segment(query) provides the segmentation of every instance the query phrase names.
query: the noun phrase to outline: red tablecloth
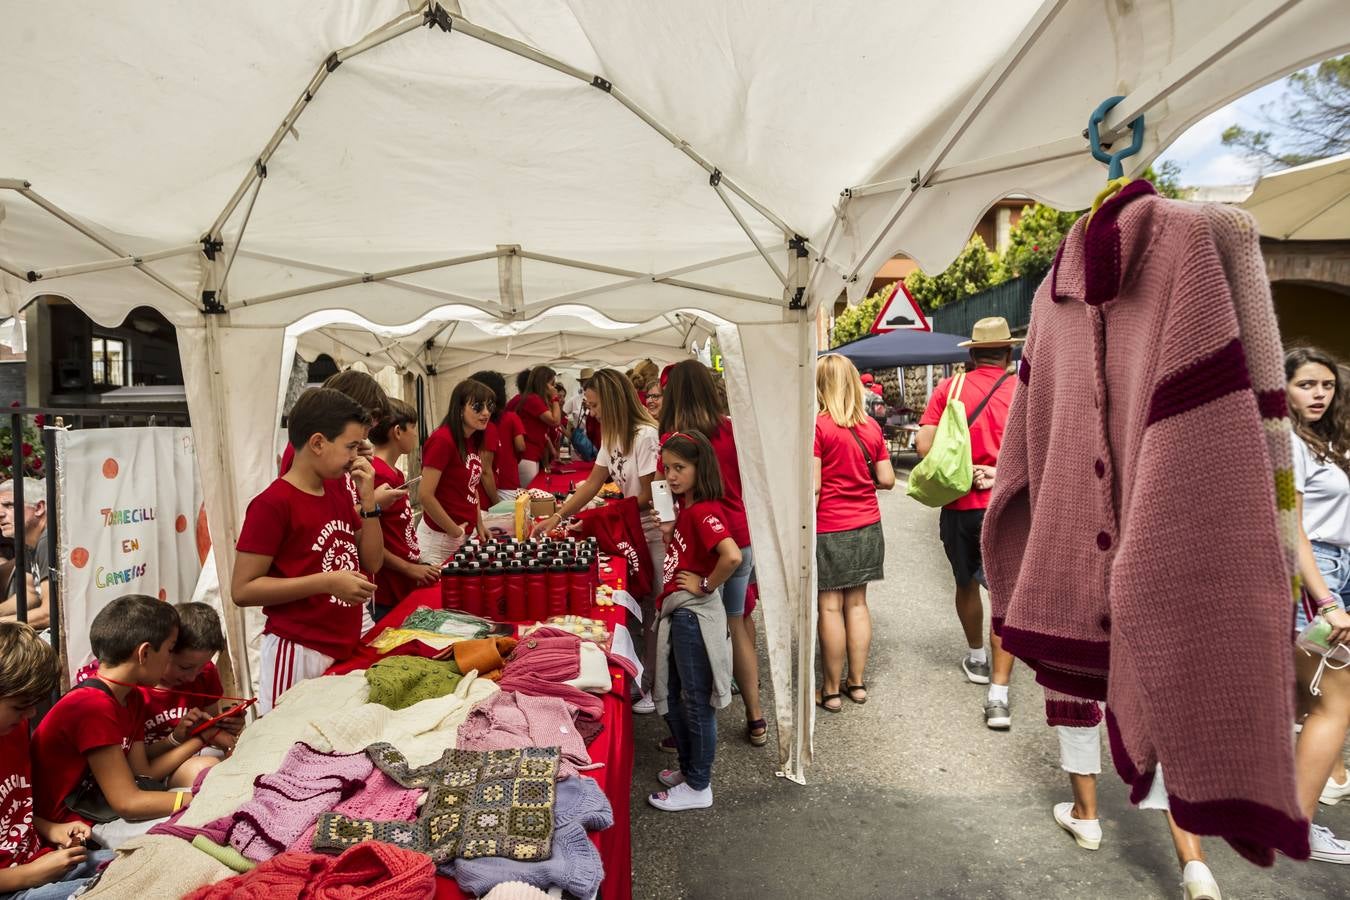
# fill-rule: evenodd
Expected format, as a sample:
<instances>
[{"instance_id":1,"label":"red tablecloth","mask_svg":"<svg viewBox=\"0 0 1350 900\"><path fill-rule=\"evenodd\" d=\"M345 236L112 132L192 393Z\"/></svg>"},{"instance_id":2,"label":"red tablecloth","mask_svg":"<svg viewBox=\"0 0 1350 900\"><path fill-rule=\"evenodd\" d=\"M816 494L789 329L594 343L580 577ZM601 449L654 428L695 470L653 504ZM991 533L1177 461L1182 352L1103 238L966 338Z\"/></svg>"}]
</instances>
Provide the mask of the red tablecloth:
<instances>
[{"instance_id":1,"label":"red tablecloth","mask_svg":"<svg viewBox=\"0 0 1350 900\"><path fill-rule=\"evenodd\" d=\"M540 489L556 494L566 494L589 475L593 467L594 463L577 460L565 464L552 466L538 474L528 487L532 489Z\"/></svg>"},{"instance_id":2,"label":"red tablecloth","mask_svg":"<svg viewBox=\"0 0 1350 900\"><path fill-rule=\"evenodd\" d=\"M599 895L606 900L631 900L631 863L630 798L634 753L631 710L625 673L621 668L611 665L611 677L615 679L615 691L604 696L603 731L587 749L593 762L602 763L604 767L582 773L597 781L611 803L615 823L608 829L590 834L600 853L605 873ZM400 624L419 606L441 608L440 589L438 585L414 591L365 637L370 638L386 627ZM626 624L626 609L621 606L594 606L590 617L605 621L611 631L616 624ZM453 879L437 877L437 897L441 900L468 898ZM369 663L378 659L379 655L362 645L357 654ZM353 660L335 667L347 672L364 667ZM617 575L601 576L613 582Z\"/></svg>"}]
</instances>

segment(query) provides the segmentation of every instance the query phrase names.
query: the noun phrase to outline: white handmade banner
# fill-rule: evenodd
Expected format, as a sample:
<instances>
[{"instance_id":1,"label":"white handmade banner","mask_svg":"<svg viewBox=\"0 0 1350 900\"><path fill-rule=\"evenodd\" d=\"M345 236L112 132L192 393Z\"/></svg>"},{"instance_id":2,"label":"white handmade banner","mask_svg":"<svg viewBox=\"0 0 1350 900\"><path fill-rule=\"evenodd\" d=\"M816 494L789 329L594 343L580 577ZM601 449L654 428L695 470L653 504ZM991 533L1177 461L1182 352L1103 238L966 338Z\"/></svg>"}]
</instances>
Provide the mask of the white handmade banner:
<instances>
[{"instance_id":1,"label":"white handmade banner","mask_svg":"<svg viewBox=\"0 0 1350 900\"><path fill-rule=\"evenodd\" d=\"M108 602L126 594L145 594L172 603L191 600L209 545L191 428L150 427L57 431L57 460L62 639L70 676L92 658L88 631L94 617Z\"/></svg>"}]
</instances>

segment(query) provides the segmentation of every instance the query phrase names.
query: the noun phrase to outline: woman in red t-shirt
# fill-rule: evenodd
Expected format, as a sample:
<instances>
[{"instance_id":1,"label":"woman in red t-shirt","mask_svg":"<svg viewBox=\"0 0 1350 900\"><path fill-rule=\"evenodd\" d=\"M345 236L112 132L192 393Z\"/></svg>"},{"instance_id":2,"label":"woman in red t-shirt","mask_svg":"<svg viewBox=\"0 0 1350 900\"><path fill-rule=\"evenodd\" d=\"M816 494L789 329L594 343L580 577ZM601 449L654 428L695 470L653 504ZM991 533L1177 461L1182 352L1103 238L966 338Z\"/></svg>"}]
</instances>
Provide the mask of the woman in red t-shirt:
<instances>
[{"instance_id":1,"label":"woman in red t-shirt","mask_svg":"<svg viewBox=\"0 0 1350 900\"><path fill-rule=\"evenodd\" d=\"M532 370L516 410L523 424L525 447L518 465L520 487L527 488L551 457L550 431L562 423L560 391L556 381L556 372L547 366L539 366Z\"/></svg>"},{"instance_id":2,"label":"woman in red t-shirt","mask_svg":"<svg viewBox=\"0 0 1350 900\"><path fill-rule=\"evenodd\" d=\"M372 599L372 615L376 623L417 587L435 583L439 577L439 568L420 562L420 552L411 502L405 493L384 511L380 519L384 544L383 565L375 576L376 591ZM371 428L370 438L375 447L375 454L372 460L377 488L384 484L397 489L403 487L406 478L397 467L398 460L416 448L418 415L413 406L391 397L387 417Z\"/></svg>"},{"instance_id":3,"label":"woman in red t-shirt","mask_svg":"<svg viewBox=\"0 0 1350 900\"><path fill-rule=\"evenodd\" d=\"M428 438L423 448L422 479L419 488L419 498L423 507L423 517L418 526L417 535L423 562L439 566L463 544L470 529L484 534L478 495L483 468L478 452L496 402L492 389L477 381L468 378L455 386L444 421Z\"/></svg>"},{"instance_id":4,"label":"woman in red t-shirt","mask_svg":"<svg viewBox=\"0 0 1350 900\"><path fill-rule=\"evenodd\" d=\"M867 583L883 579L885 547L876 490L890 490L896 482L882 432L874 420L866 415L860 377L851 360L836 354L827 354L818 359L816 380L819 412L815 427L815 489L817 504L817 553L819 632L823 670L822 689L818 704L829 712L841 711L841 685L847 646L849 681L843 688L854 703L866 703L864 672L871 641L871 622L866 600Z\"/></svg>"},{"instance_id":5,"label":"woman in red t-shirt","mask_svg":"<svg viewBox=\"0 0 1350 900\"><path fill-rule=\"evenodd\" d=\"M521 489L518 464L525 449L524 426L519 416L505 407L505 380L502 374L494 371L482 371L470 377L487 385L494 391L496 408L484 436L484 443L480 453L484 465L483 488L480 492L480 506L485 510L504 500L513 500Z\"/></svg>"},{"instance_id":6,"label":"woman in red t-shirt","mask_svg":"<svg viewBox=\"0 0 1350 900\"><path fill-rule=\"evenodd\" d=\"M742 563L725 585L722 594L732 641L734 672L745 706L748 741L755 746L767 745L767 726L760 703L758 660L754 636L746 610L747 591L753 576L753 556L747 519L741 491L741 478L731 420L724 415L714 380L709 368L691 358L670 367L663 374L666 385L655 384L660 403L660 429L663 439L674 432L700 433L707 437L716 457L723 487L722 505L731 534L741 552Z\"/></svg>"}]
</instances>

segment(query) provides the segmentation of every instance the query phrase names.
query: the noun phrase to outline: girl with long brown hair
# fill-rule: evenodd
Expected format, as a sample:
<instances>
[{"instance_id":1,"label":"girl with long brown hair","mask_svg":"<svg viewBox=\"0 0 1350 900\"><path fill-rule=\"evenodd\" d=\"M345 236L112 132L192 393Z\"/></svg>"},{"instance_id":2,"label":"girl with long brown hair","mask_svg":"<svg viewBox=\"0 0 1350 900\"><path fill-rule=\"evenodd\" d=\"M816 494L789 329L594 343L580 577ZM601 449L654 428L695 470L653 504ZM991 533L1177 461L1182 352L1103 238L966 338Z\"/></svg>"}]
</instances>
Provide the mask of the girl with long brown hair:
<instances>
[{"instance_id":1,"label":"girl with long brown hair","mask_svg":"<svg viewBox=\"0 0 1350 900\"><path fill-rule=\"evenodd\" d=\"M556 379L556 372L547 366L538 366L531 371L516 410L524 427L525 449L519 461L519 479L521 488L528 488L541 469L548 464L552 453L550 432L562 422L561 398Z\"/></svg>"},{"instance_id":2,"label":"girl with long brown hair","mask_svg":"<svg viewBox=\"0 0 1350 900\"><path fill-rule=\"evenodd\" d=\"M607 481L614 481L625 497L635 497L643 513L644 532L655 570L660 572L665 553L659 526L646 513L651 507L651 484L657 469L659 442L656 423L639 400L632 382L622 373L613 369L601 369L584 386L585 407L601 422L600 449L590 474L563 503L555 514L534 527L535 533L549 530L590 503ZM651 672L650 659L655 647L654 610L655 590L645 598L639 598L644 612L644 625L647 639L644 666ZM634 706L634 712L649 713L656 710L648 689Z\"/></svg>"},{"instance_id":3,"label":"girl with long brown hair","mask_svg":"<svg viewBox=\"0 0 1350 900\"><path fill-rule=\"evenodd\" d=\"M478 497L483 468L482 460L478 455L485 430L495 409L496 397L491 387L468 378L455 386L444 421L428 438L423 448L422 469L419 497L423 507L423 517L416 531L423 562L439 566L464 543L471 530L485 536Z\"/></svg>"},{"instance_id":4,"label":"girl with long brown hair","mask_svg":"<svg viewBox=\"0 0 1350 900\"><path fill-rule=\"evenodd\" d=\"M745 612L747 591L752 580L754 560L742 490L735 438L731 420L722 414L722 405L712 373L699 360L689 359L669 367L661 404L660 431L663 439L675 432L697 432L706 436L714 453L723 486L722 504L731 534L741 553L741 564L724 585L722 595L732 642L734 675L745 707L747 740L754 746L764 746L768 742L767 727L760 702L758 660L754 634Z\"/></svg>"},{"instance_id":5,"label":"girl with long brown hair","mask_svg":"<svg viewBox=\"0 0 1350 900\"><path fill-rule=\"evenodd\" d=\"M1350 435L1347 431L1345 385L1341 382L1335 357L1318 348L1300 347L1286 353L1287 399L1294 437L1292 442L1298 517L1300 525L1298 568L1306 592L1296 611L1295 628L1300 632L1318 617L1330 626L1329 647L1350 643L1350 615L1344 607L1350 595ZM1340 784L1330 777L1339 760L1350 723L1350 670L1323 664L1322 657L1295 650L1295 662L1301 698L1309 710L1296 746L1297 787L1302 811L1312 820L1320 797L1330 804L1350 795L1350 779ZM1312 825L1310 837L1311 858L1334 863L1350 863L1350 842L1339 840L1324 826Z\"/></svg>"}]
</instances>

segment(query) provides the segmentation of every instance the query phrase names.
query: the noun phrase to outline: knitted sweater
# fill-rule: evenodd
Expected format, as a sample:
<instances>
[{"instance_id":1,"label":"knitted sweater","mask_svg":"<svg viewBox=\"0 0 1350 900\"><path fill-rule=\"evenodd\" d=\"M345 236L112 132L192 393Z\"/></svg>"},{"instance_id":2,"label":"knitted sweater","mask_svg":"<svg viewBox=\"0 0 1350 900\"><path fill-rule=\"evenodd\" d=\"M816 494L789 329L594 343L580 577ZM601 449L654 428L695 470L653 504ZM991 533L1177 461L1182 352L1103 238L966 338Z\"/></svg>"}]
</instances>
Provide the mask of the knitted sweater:
<instances>
[{"instance_id":1,"label":"knitted sweater","mask_svg":"<svg viewBox=\"0 0 1350 900\"><path fill-rule=\"evenodd\" d=\"M569 708L563 700L551 697L536 697L510 691L499 691L475 706L458 729L457 748L468 750L495 750L542 746L559 746L561 754L559 778L576 775L579 770L594 768L582 736L578 731Z\"/></svg>"},{"instance_id":2,"label":"knitted sweater","mask_svg":"<svg viewBox=\"0 0 1350 900\"><path fill-rule=\"evenodd\" d=\"M416 900L435 896L435 873L431 862L423 855L386 844L366 842L352 847L337 857L291 852L282 854L260 865L256 869L191 893L183 900L308 900Z\"/></svg>"},{"instance_id":3,"label":"knitted sweater","mask_svg":"<svg viewBox=\"0 0 1350 900\"><path fill-rule=\"evenodd\" d=\"M1008 650L1029 663L1044 686L1077 697L1105 700L1114 760L1136 803L1148 793L1156 765L1165 764L1171 811L1181 826L1196 833L1222 835L1251 860L1269 865L1275 848L1297 859L1308 855L1308 829L1295 800L1293 770L1289 568L1275 496L1279 443L1262 425L1283 415L1283 380L1275 381L1277 338L1252 332L1261 316L1236 304L1271 304L1252 263L1224 267L1225 256L1259 255L1254 229L1195 205L1159 199L1148 182L1135 182L1102 206L1086 232L1083 219L1067 235L1051 274L1038 290L982 542L995 626Z\"/></svg>"},{"instance_id":4,"label":"knitted sweater","mask_svg":"<svg viewBox=\"0 0 1350 900\"><path fill-rule=\"evenodd\" d=\"M105 869L97 883L80 897L95 900L149 900L153 898L179 897L203 885L229 878L235 873L219 861L177 837L147 834L125 842L117 850L117 858Z\"/></svg>"},{"instance_id":5,"label":"knitted sweater","mask_svg":"<svg viewBox=\"0 0 1350 900\"><path fill-rule=\"evenodd\" d=\"M354 753L382 740L395 746L417 766L433 761L454 743L457 730L474 703L496 692L495 684L466 675L452 695L426 700L400 711L366 702L368 691L364 669L342 676L328 676L304 681L289 690L275 710L244 729L233 756L211 768L189 807L177 824L195 829L234 811L251 793L255 778L276 771L293 745L300 740L323 752Z\"/></svg>"},{"instance_id":6,"label":"knitted sweater","mask_svg":"<svg viewBox=\"0 0 1350 900\"><path fill-rule=\"evenodd\" d=\"M582 675L581 656L585 642L595 653L599 648L575 635L553 628L541 628L519 642L505 668L499 686L504 691L512 691L533 696L550 696L560 698L592 720L599 720L603 715L603 700L569 683Z\"/></svg>"},{"instance_id":7,"label":"knitted sweater","mask_svg":"<svg viewBox=\"0 0 1350 900\"><path fill-rule=\"evenodd\" d=\"M359 792L335 807L332 812L346 817L393 821L411 821L417 818L419 803L425 792L418 788L404 788L378 768L373 768L370 778ZM300 835L291 849L307 852L313 850L313 840L317 827L317 818L306 831Z\"/></svg>"},{"instance_id":8,"label":"knitted sweater","mask_svg":"<svg viewBox=\"0 0 1350 900\"><path fill-rule=\"evenodd\" d=\"M587 776L565 778L558 782L554 816L555 825L551 858L542 861L522 862L498 857L454 861L453 865L440 867L441 874L452 875L464 890L480 896L503 882L519 881L545 890L558 887L578 897L590 897L596 894L604 875L603 864L599 852L588 836L588 831L605 829L613 825L613 813L609 802L597 782Z\"/></svg>"}]
</instances>

